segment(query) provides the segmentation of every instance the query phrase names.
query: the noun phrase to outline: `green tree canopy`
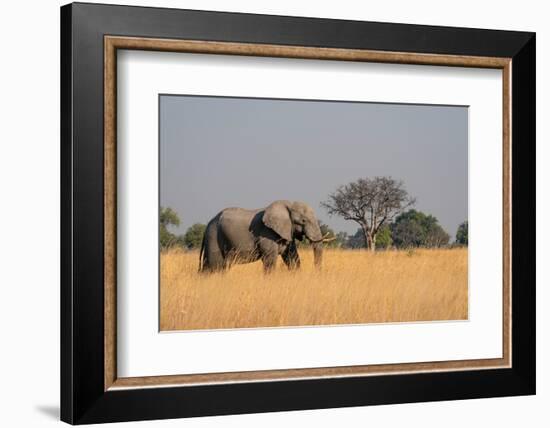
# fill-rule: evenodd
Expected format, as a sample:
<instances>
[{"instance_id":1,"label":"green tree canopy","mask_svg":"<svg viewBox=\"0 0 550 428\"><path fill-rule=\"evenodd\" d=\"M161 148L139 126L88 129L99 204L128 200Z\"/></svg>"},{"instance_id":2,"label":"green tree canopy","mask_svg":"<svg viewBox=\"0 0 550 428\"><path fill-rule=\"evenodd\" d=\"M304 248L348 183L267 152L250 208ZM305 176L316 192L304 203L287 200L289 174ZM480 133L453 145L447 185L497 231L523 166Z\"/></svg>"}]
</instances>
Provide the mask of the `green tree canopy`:
<instances>
[{"instance_id":1,"label":"green tree canopy","mask_svg":"<svg viewBox=\"0 0 550 428\"><path fill-rule=\"evenodd\" d=\"M379 229L377 236L376 245L376 249L386 249L392 246L393 241L391 233L390 225L384 225ZM345 248L350 248L354 249L365 248L365 239L364 234L361 228L358 228L355 234L348 237L345 244Z\"/></svg>"},{"instance_id":2,"label":"green tree canopy","mask_svg":"<svg viewBox=\"0 0 550 428\"><path fill-rule=\"evenodd\" d=\"M399 248L422 247L439 247L447 245L450 237L439 224L437 218L419 211L412 209L397 216L391 227L391 235L395 246Z\"/></svg>"},{"instance_id":3,"label":"green tree canopy","mask_svg":"<svg viewBox=\"0 0 550 428\"><path fill-rule=\"evenodd\" d=\"M160 246L163 250L177 244L179 238L174 234L167 229L171 226L179 226L180 222L180 219L178 215L174 210L169 207L161 207L159 217L159 234Z\"/></svg>"},{"instance_id":4,"label":"green tree canopy","mask_svg":"<svg viewBox=\"0 0 550 428\"><path fill-rule=\"evenodd\" d=\"M456 243L463 245L468 245L468 221L464 221L464 222L460 224L456 233Z\"/></svg>"},{"instance_id":5,"label":"green tree canopy","mask_svg":"<svg viewBox=\"0 0 550 428\"><path fill-rule=\"evenodd\" d=\"M195 249L200 248L204 234L206 229L206 225L198 223L196 223L189 227L183 237L183 242L185 246L189 249Z\"/></svg>"},{"instance_id":6,"label":"green tree canopy","mask_svg":"<svg viewBox=\"0 0 550 428\"><path fill-rule=\"evenodd\" d=\"M391 230L389 225L385 225L380 228L380 229L377 236L376 245L377 249L386 249L392 246L393 242Z\"/></svg>"}]
</instances>

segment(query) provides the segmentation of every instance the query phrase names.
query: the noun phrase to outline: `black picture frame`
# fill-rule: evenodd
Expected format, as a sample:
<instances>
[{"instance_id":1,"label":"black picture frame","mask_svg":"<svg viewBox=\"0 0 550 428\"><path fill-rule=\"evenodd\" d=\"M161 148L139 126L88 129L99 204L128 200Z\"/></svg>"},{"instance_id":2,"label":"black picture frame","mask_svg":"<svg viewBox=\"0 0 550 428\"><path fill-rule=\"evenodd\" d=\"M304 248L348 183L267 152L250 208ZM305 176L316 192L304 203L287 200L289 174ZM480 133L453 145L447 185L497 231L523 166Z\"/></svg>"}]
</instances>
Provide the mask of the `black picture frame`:
<instances>
[{"instance_id":1,"label":"black picture frame","mask_svg":"<svg viewBox=\"0 0 550 428\"><path fill-rule=\"evenodd\" d=\"M61 7L61 420L73 424L124 421L398 403L463 399L535 394L535 386L535 44L535 33L276 16L76 3ZM104 390L104 237L104 157L103 144L104 97L104 35L358 49L436 54L503 57L512 58L512 300L512 367L504 369L455 371L374 376L119 390Z\"/></svg>"}]
</instances>

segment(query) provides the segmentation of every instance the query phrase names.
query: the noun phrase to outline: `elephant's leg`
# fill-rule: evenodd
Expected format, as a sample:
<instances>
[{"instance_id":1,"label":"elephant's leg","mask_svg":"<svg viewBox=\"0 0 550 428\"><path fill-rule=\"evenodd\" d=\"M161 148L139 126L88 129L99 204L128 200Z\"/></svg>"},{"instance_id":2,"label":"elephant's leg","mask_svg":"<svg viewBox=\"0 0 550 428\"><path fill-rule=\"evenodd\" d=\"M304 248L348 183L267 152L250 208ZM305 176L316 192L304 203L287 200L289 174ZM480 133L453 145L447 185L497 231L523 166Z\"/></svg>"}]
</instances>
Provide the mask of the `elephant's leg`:
<instances>
[{"instance_id":1,"label":"elephant's leg","mask_svg":"<svg viewBox=\"0 0 550 428\"><path fill-rule=\"evenodd\" d=\"M285 250L281 255L285 264L291 270L300 268L300 260L295 241L293 239L290 243Z\"/></svg>"},{"instance_id":2,"label":"elephant's leg","mask_svg":"<svg viewBox=\"0 0 550 428\"><path fill-rule=\"evenodd\" d=\"M215 219L209 223L205 232L204 253L204 261L202 267L202 271L207 272L215 272L224 270L226 266L225 258L220 247L219 241L218 222L216 217Z\"/></svg>"},{"instance_id":3,"label":"elephant's leg","mask_svg":"<svg viewBox=\"0 0 550 428\"><path fill-rule=\"evenodd\" d=\"M278 255L278 244L274 241L270 239L266 238L261 238L259 244L259 250L261 255L261 259L264 267L264 270L267 274L275 269Z\"/></svg>"},{"instance_id":4,"label":"elephant's leg","mask_svg":"<svg viewBox=\"0 0 550 428\"><path fill-rule=\"evenodd\" d=\"M276 257L267 256L263 256L262 259L263 264L265 273L269 273L273 271L275 269L276 265Z\"/></svg>"},{"instance_id":5,"label":"elephant's leg","mask_svg":"<svg viewBox=\"0 0 550 428\"><path fill-rule=\"evenodd\" d=\"M207 253L206 259L207 261L205 264L205 270L213 272L223 271L226 267L226 263L221 251L212 248L211 247Z\"/></svg>"}]
</instances>

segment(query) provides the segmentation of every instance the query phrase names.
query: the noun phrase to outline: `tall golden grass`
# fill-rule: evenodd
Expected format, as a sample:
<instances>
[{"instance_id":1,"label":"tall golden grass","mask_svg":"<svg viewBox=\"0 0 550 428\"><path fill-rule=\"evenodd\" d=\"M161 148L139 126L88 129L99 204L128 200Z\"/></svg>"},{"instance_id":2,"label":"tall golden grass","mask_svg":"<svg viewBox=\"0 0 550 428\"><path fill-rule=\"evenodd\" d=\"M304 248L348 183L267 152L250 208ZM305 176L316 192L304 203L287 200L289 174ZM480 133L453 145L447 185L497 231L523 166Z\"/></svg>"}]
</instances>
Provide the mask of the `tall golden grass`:
<instances>
[{"instance_id":1,"label":"tall golden grass","mask_svg":"<svg viewBox=\"0 0 550 428\"><path fill-rule=\"evenodd\" d=\"M468 319L467 249L426 249L410 251L385 251L373 253L362 250L327 249L324 253L322 271L313 268L313 253L309 250L301 249L302 269L290 273L280 260L274 273L265 275L260 262L233 266L228 272L205 275L197 273L198 253L174 249L161 253L160 330L183 330L347 324Z\"/></svg>"}]
</instances>

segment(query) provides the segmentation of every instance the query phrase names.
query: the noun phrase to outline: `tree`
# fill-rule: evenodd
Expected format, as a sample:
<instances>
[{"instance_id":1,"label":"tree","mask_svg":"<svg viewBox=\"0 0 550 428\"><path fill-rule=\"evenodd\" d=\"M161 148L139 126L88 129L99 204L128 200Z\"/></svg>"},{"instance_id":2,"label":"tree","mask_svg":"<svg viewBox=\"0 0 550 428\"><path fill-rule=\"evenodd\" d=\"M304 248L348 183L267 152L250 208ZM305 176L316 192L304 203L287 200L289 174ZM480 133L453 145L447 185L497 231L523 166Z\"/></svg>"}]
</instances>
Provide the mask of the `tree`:
<instances>
[{"instance_id":1,"label":"tree","mask_svg":"<svg viewBox=\"0 0 550 428\"><path fill-rule=\"evenodd\" d=\"M339 187L334 193L330 194L328 200L321 203L330 215L338 215L347 220L355 221L360 226L364 239L365 248L375 251L378 233L383 226L390 223L396 216L415 203L414 198L409 197L402 181L395 180L391 177L375 177L373 178L361 178L354 182Z\"/></svg>"},{"instance_id":2,"label":"tree","mask_svg":"<svg viewBox=\"0 0 550 428\"><path fill-rule=\"evenodd\" d=\"M376 249L385 249L390 248L393 242L391 234L391 228L387 225L383 225L380 229L377 236L376 243ZM355 249L361 248L365 248L365 240L363 232L361 228L358 228L355 234L348 237L345 244L345 247Z\"/></svg>"},{"instance_id":3,"label":"tree","mask_svg":"<svg viewBox=\"0 0 550 428\"><path fill-rule=\"evenodd\" d=\"M174 210L169 207L165 208L161 207L160 211L159 220L160 227L159 234L160 246L164 249L169 247L173 245L178 241L178 237L169 231L168 228L170 226L179 226L180 222L180 219L178 215Z\"/></svg>"},{"instance_id":4,"label":"tree","mask_svg":"<svg viewBox=\"0 0 550 428\"><path fill-rule=\"evenodd\" d=\"M338 248L345 248L348 240L348 234L345 232L341 231L336 234L335 246Z\"/></svg>"},{"instance_id":5,"label":"tree","mask_svg":"<svg viewBox=\"0 0 550 428\"><path fill-rule=\"evenodd\" d=\"M437 223L432 225L430 229L427 231L426 238L424 246L430 248L437 248L445 246L449 243L450 235Z\"/></svg>"},{"instance_id":6,"label":"tree","mask_svg":"<svg viewBox=\"0 0 550 428\"><path fill-rule=\"evenodd\" d=\"M392 246L393 242L391 231L389 225L383 225L380 229L377 235L376 244L377 249L386 249Z\"/></svg>"},{"instance_id":7,"label":"tree","mask_svg":"<svg viewBox=\"0 0 550 428\"><path fill-rule=\"evenodd\" d=\"M422 224L414 219L403 219L392 224L391 231L392 229L392 240L397 248L403 248L418 247L422 245L424 241L425 230Z\"/></svg>"},{"instance_id":8,"label":"tree","mask_svg":"<svg viewBox=\"0 0 550 428\"><path fill-rule=\"evenodd\" d=\"M186 233L183 237L183 242L185 246L189 249L193 249L200 248L204 234L206 229L206 225L198 223L195 223L187 229Z\"/></svg>"},{"instance_id":9,"label":"tree","mask_svg":"<svg viewBox=\"0 0 550 428\"><path fill-rule=\"evenodd\" d=\"M467 246L468 244L468 221L464 221L464 222L460 224L456 233L456 243L459 244Z\"/></svg>"},{"instance_id":10,"label":"tree","mask_svg":"<svg viewBox=\"0 0 550 428\"><path fill-rule=\"evenodd\" d=\"M360 248L365 248L365 242L364 235L361 228L358 228L355 234L348 237L348 239L346 243L346 247L349 248L355 249Z\"/></svg>"},{"instance_id":11,"label":"tree","mask_svg":"<svg viewBox=\"0 0 550 428\"><path fill-rule=\"evenodd\" d=\"M450 237L439 224L436 217L411 209L397 216L394 222L391 226L391 232L394 245L400 248L423 247L439 247L447 245Z\"/></svg>"}]
</instances>

